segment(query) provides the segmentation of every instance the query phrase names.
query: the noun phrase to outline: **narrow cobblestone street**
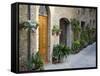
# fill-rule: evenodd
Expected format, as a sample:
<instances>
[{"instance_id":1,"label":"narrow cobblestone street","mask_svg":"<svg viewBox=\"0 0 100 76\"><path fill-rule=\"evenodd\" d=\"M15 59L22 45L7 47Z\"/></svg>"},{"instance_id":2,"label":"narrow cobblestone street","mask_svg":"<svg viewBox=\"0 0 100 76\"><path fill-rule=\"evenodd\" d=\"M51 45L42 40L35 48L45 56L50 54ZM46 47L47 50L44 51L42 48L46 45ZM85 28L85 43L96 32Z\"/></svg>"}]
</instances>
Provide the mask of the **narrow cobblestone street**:
<instances>
[{"instance_id":1,"label":"narrow cobblestone street","mask_svg":"<svg viewBox=\"0 0 100 76\"><path fill-rule=\"evenodd\" d=\"M47 64L44 66L45 70L56 69L61 69L74 68L78 68L91 67L96 67L96 43L92 43L94 44L88 46L82 50L77 54L70 55L66 58L64 63L54 64Z\"/></svg>"}]
</instances>

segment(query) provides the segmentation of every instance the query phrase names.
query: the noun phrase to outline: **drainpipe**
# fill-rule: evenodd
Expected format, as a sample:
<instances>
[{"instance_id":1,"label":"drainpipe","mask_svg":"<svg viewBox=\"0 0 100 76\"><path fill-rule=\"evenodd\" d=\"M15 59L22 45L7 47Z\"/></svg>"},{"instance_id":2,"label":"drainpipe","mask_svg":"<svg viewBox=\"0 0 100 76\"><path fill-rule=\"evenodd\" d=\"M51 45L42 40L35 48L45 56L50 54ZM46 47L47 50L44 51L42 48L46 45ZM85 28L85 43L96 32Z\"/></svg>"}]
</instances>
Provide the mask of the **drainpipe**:
<instances>
[{"instance_id":1,"label":"drainpipe","mask_svg":"<svg viewBox=\"0 0 100 76\"><path fill-rule=\"evenodd\" d=\"M27 35L28 33L27 37L28 36L27 42L28 40L27 45L28 43L27 47L28 45L28 49L27 53L28 55L27 56L27 60L29 64L31 57L31 28L29 26L28 30ZM28 5L28 20L30 20L30 5ZM29 69L29 68L28 67L28 69Z\"/></svg>"},{"instance_id":2,"label":"drainpipe","mask_svg":"<svg viewBox=\"0 0 100 76\"><path fill-rule=\"evenodd\" d=\"M30 61L31 49L31 42L30 44L31 40L31 28L28 28L28 34L27 32L28 36L28 59L26 60Z\"/></svg>"}]
</instances>

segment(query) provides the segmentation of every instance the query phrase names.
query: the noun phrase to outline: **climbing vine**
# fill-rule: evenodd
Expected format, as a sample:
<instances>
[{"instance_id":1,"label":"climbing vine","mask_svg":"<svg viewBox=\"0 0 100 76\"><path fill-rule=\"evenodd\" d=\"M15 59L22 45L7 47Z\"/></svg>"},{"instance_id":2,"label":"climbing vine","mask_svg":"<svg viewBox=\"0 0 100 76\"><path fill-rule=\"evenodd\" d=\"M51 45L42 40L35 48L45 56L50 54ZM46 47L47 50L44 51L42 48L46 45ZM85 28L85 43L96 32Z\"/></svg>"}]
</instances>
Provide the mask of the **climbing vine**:
<instances>
[{"instance_id":1,"label":"climbing vine","mask_svg":"<svg viewBox=\"0 0 100 76\"><path fill-rule=\"evenodd\" d=\"M79 21L75 19L71 19L71 24L74 38L73 40L72 47L72 51L75 53L79 52L77 51L85 47L90 44L91 44L96 41L96 29L95 28L91 28L88 26L86 26L84 30L82 29L81 29Z\"/></svg>"},{"instance_id":2,"label":"climbing vine","mask_svg":"<svg viewBox=\"0 0 100 76\"><path fill-rule=\"evenodd\" d=\"M74 40L78 40L79 38L80 32L81 30L79 21L75 19L71 19L72 31L73 29Z\"/></svg>"}]
</instances>

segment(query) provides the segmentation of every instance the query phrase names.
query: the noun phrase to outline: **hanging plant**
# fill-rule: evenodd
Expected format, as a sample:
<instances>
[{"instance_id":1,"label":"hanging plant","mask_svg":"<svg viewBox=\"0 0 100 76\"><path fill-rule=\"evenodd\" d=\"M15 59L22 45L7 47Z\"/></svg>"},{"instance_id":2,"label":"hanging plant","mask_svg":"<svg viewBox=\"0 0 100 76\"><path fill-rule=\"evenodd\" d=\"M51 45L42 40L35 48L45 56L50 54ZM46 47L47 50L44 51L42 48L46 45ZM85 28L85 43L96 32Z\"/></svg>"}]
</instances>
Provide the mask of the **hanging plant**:
<instances>
[{"instance_id":1,"label":"hanging plant","mask_svg":"<svg viewBox=\"0 0 100 76\"><path fill-rule=\"evenodd\" d=\"M61 29L57 29L56 31L56 35L60 35L61 33Z\"/></svg>"},{"instance_id":2,"label":"hanging plant","mask_svg":"<svg viewBox=\"0 0 100 76\"><path fill-rule=\"evenodd\" d=\"M54 26L53 25L52 34L53 35L55 35L56 31L56 27Z\"/></svg>"},{"instance_id":3,"label":"hanging plant","mask_svg":"<svg viewBox=\"0 0 100 76\"><path fill-rule=\"evenodd\" d=\"M29 20L23 23L23 28L25 29L29 29L30 28L34 33L39 25L38 24L38 23L31 20Z\"/></svg>"},{"instance_id":4,"label":"hanging plant","mask_svg":"<svg viewBox=\"0 0 100 76\"><path fill-rule=\"evenodd\" d=\"M61 29L58 28L57 25L54 25L52 31L52 35L56 35L54 34L59 35L61 34Z\"/></svg>"}]
</instances>

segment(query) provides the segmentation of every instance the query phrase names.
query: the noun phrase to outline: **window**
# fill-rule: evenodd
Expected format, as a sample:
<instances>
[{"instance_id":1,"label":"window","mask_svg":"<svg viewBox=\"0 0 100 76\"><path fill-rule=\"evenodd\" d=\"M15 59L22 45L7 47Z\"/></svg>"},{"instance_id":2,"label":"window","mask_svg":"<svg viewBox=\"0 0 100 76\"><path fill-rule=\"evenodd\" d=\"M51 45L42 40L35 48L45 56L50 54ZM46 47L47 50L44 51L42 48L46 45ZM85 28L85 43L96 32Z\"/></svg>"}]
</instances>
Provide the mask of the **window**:
<instances>
[{"instance_id":1,"label":"window","mask_svg":"<svg viewBox=\"0 0 100 76\"><path fill-rule=\"evenodd\" d=\"M82 30L85 30L85 22L83 21L81 21L81 26Z\"/></svg>"},{"instance_id":2,"label":"window","mask_svg":"<svg viewBox=\"0 0 100 76\"><path fill-rule=\"evenodd\" d=\"M94 19L93 21L93 25L95 25L96 21Z\"/></svg>"},{"instance_id":3,"label":"window","mask_svg":"<svg viewBox=\"0 0 100 76\"><path fill-rule=\"evenodd\" d=\"M90 20L90 27L92 23L92 20Z\"/></svg>"}]
</instances>

